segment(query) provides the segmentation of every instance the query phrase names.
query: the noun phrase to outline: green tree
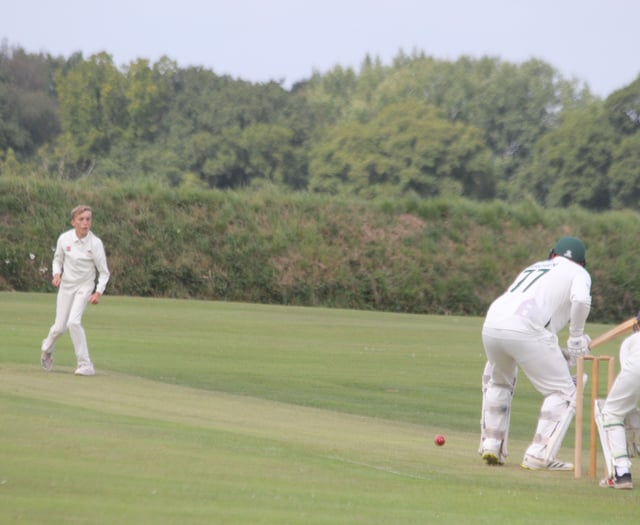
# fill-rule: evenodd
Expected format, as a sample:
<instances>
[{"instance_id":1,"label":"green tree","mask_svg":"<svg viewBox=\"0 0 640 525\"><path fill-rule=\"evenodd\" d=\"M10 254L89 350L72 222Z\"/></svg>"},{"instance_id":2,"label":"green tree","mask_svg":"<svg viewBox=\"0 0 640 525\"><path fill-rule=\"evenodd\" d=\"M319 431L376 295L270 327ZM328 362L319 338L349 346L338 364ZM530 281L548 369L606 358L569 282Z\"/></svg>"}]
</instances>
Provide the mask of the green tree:
<instances>
[{"instance_id":1,"label":"green tree","mask_svg":"<svg viewBox=\"0 0 640 525\"><path fill-rule=\"evenodd\" d=\"M414 53L412 57L400 55L375 94L373 101L378 109L389 104L412 100L429 103L440 108L450 121L467 123L483 131L483 140L493 153L497 170L496 175L502 174L500 184L497 190L500 196L505 196L508 181L518 169L529 162L534 146L539 139L557 126L559 115L563 110L584 107L594 100L587 91L579 91L573 83L563 79L553 67L539 60L530 60L521 64L512 64L489 56L478 59L463 57L454 62L439 61L434 58Z\"/></svg>"},{"instance_id":2,"label":"green tree","mask_svg":"<svg viewBox=\"0 0 640 525\"><path fill-rule=\"evenodd\" d=\"M312 152L310 167L310 189L319 192L339 193L343 191L364 195L415 193L422 196L459 195L475 198L487 198L492 196L492 173L490 152L483 143L481 131L462 123L453 123L446 119L438 109L423 103L407 102L388 106L368 123L346 122L333 128L328 135Z\"/></svg>"},{"instance_id":3,"label":"green tree","mask_svg":"<svg viewBox=\"0 0 640 525\"><path fill-rule=\"evenodd\" d=\"M616 209L625 208L637 209L640 204L640 75L633 82L611 94L604 102L604 109L608 122L616 133L616 138L619 142L613 151L613 159L609 173L611 201L611 206Z\"/></svg>"},{"instance_id":4,"label":"green tree","mask_svg":"<svg viewBox=\"0 0 640 525\"><path fill-rule=\"evenodd\" d=\"M615 148L612 163L608 173L610 182L609 190L611 197L611 207L615 209L630 208L636 210L640 209L640 133L635 133L624 138L620 144Z\"/></svg>"},{"instance_id":5,"label":"green tree","mask_svg":"<svg viewBox=\"0 0 640 525\"><path fill-rule=\"evenodd\" d=\"M200 170L209 187L225 189L245 187L259 181L288 185L291 178L295 178L295 170L298 166L295 150L291 143L292 131L283 126L256 123L242 129L229 127L224 129L218 138L202 132L193 138L192 146L200 152L201 165Z\"/></svg>"},{"instance_id":6,"label":"green tree","mask_svg":"<svg viewBox=\"0 0 640 525\"><path fill-rule=\"evenodd\" d=\"M186 172L197 174L211 188L243 188L259 180L300 188L306 184L306 165L303 153L312 130L310 120L299 116L306 107L305 102L299 91L293 96L275 82L256 85L216 75L209 71L191 68L177 71L175 100L167 116L169 135L168 143L184 155Z\"/></svg>"},{"instance_id":7,"label":"green tree","mask_svg":"<svg viewBox=\"0 0 640 525\"><path fill-rule=\"evenodd\" d=\"M170 105L170 97L173 93L172 87L177 68L176 63L163 56L151 69L148 59L140 59L129 64L126 70L126 83L125 94L127 105L128 126L126 135L129 140L151 142L157 137L161 129L161 125Z\"/></svg>"},{"instance_id":8,"label":"green tree","mask_svg":"<svg viewBox=\"0 0 640 525\"><path fill-rule=\"evenodd\" d=\"M26 158L34 154L37 149L48 142L53 141L60 131L60 123L55 92L51 89L54 72L61 67L62 60L43 54L30 54L21 48L10 48L5 42L0 49L0 150L11 148L18 158Z\"/></svg>"},{"instance_id":9,"label":"green tree","mask_svg":"<svg viewBox=\"0 0 640 525\"><path fill-rule=\"evenodd\" d=\"M315 72L309 80L294 87L294 92L303 94L307 102L309 110L315 117L316 130L322 131L325 126L333 125L353 114L351 107L354 96L358 87L358 76L353 68L344 68L340 66L336 66L324 74Z\"/></svg>"},{"instance_id":10,"label":"green tree","mask_svg":"<svg viewBox=\"0 0 640 525\"><path fill-rule=\"evenodd\" d=\"M558 128L549 132L539 140L535 147L532 162L521 170L512 188L512 199L519 199L525 194L533 196L540 204L550 207L562 207L577 205L596 210L603 210L609 208L611 199L609 187L608 172L611 165L615 140L615 133L607 121L601 102L584 109L567 112L563 114Z\"/></svg>"},{"instance_id":11,"label":"green tree","mask_svg":"<svg viewBox=\"0 0 640 525\"><path fill-rule=\"evenodd\" d=\"M106 156L112 146L122 135L128 126L127 104L125 76L114 66L111 56L103 52L77 64L65 74L59 74L55 82L59 97L64 142L72 146L78 166L83 171L90 171L98 158Z\"/></svg>"},{"instance_id":12,"label":"green tree","mask_svg":"<svg viewBox=\"0 0 640 525\"><path fill-rule=\"evenodd\" d=\"M609 121L615 130L623 135L627 135L635 133L640 130L640 74L637 79L627 86L612 93L605 101L605 110Z\"/></svg>"}]
</instances>

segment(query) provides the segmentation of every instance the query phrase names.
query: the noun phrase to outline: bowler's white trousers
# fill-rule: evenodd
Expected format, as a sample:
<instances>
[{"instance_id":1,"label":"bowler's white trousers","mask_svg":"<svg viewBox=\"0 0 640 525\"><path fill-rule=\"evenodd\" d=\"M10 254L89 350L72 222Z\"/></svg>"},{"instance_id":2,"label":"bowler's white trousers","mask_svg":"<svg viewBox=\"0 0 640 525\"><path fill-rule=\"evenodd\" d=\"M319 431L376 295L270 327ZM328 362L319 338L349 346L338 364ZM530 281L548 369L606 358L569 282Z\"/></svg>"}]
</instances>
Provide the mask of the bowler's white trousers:
<instances>
[{"instance_id":1,"label":"bowler's white trousers","mask_svg":"<svg viewBox=\"0 0 640 525\"><path fill-rule=\"evenodd\" d=\"M91 281L84 284L71 284L60 283L57 295L55 320L49 331L48 335L42 342L41 351L49 353L53 353L57 339L68 330L74 347L78 367L91 365L86 335L81 323L83 314L94 288L95 284Z\"/></svg>"}]
</instances>

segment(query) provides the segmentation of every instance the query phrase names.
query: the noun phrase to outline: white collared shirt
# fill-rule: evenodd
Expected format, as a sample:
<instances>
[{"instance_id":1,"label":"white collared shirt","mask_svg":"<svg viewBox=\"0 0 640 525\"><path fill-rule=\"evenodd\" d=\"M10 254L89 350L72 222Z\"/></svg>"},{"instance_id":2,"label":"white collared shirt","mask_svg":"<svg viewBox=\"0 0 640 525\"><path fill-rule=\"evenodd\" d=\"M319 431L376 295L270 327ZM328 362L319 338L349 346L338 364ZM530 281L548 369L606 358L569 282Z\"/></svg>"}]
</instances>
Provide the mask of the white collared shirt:
<instances>
[{"instance_id":1,"label":"white collared shirt","mask_svg":"<svg viewBox=\"0 0 640 525\"><path fill-rule=\"evenodd\" d=\"M73 284L79 284L96 281L96 269L98 272L98 281L96 287L96 291L103 294L110 276L103 244L101 240L90 231L83 239L78 238L73 228L61 234L58 238L52 264L53 275L62 274L62 283Z\"/></svg>"},{"instance_id":2,"label":"white collared shirt","mask_svg":"<svg viewBox=\"0 0 640 525\"><path fill-rule=\"evenodd\" d=\"M586 305L585 313L588 315L591 303L591 276L584 267L562 256L558 256L551 259L540 261L523 270L505 292L492 303L485 319L485 327L522 331L547 329L555 334L569 323L572 311L572 303L580 303Z\"/></svg>"}]
</instances>

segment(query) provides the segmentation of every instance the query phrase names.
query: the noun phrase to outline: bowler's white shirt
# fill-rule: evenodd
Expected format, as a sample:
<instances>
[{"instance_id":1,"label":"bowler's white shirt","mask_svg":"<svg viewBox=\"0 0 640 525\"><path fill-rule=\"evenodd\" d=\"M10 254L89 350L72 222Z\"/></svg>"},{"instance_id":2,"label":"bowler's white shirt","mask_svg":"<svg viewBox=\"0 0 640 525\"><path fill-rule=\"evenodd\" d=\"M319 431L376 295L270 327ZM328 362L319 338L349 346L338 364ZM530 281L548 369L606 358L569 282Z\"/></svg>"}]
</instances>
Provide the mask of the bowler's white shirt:
<instances>
[{"instance_id":1,"label":"bowler's white shirt","mask_svg":"<svg viewBox=\"0 0 640 525\"><path fill-rule=\"evenodd\" d=\"M110 276L103 244L101 240L90 231L83 239L78 238L73 228L61 234L58 238L52 264L52 274L62 274L61 283L75 285L96 281L96 269L98 272L98 281L96 287L96 291L103 294Z\"/></svg>"}]
</instances>

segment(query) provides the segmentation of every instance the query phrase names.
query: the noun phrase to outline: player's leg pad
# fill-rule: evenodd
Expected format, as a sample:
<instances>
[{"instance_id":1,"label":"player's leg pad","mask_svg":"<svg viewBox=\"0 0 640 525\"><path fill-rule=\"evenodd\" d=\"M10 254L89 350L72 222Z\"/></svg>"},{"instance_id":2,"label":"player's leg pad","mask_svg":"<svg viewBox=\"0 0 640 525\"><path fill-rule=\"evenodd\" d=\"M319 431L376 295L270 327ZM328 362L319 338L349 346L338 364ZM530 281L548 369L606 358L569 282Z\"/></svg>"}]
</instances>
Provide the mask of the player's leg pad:
<instances>
[{"instance_id":1,"label":"player's leg pad","mask_svg":"<svg viewBox=\"0 0 640 525\"><path fill-rule=\"evenodd\" d=\"M575 413L575 399L569 399L565 396L555 393L546 397L543 402L539 416L535 435L532 443L528 448L526 454L536 458L542 459L547 463L554 460L558 452Z\"/></svg>"}]
</instances>

